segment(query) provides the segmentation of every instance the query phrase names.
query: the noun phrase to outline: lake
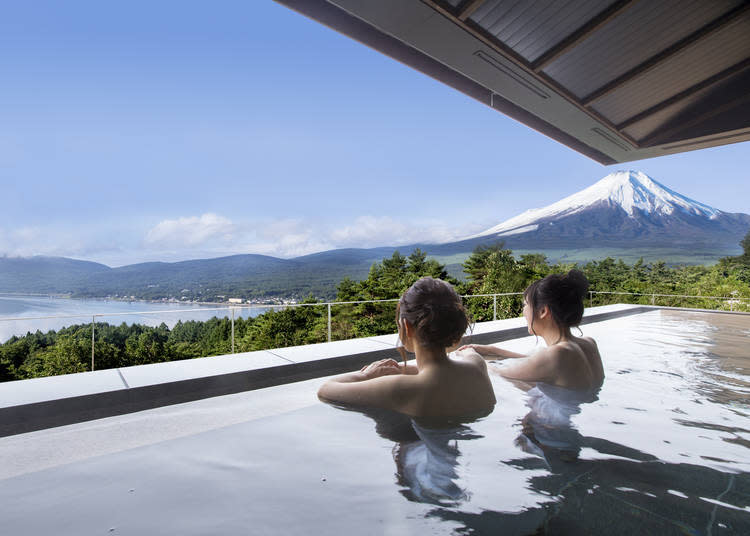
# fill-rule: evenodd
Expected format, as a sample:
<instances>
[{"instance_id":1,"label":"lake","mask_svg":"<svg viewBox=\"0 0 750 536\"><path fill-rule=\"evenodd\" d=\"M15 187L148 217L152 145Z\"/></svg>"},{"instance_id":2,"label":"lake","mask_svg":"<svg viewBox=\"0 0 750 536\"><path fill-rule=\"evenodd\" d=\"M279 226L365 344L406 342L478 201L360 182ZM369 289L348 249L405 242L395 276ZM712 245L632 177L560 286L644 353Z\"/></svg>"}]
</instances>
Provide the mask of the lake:
<instances>
[{"instance_id":1,"label":"lake","mask_svg":"<svg viewBox=\"0 0 750 536\"><path fill-rule=\"evenodd\" d=\"M28 332L56 330L71 325L92 322L92 315L96 315L96 321L117 324L124 322L128 324L136 323L152 326L156 326L163 322L171 327L179 320L207 320L214 316L231 316L229 306L203 305L192 303L157 303L138 301L79 299L39 296L6 295L0 294L0 343L4 342L14 335L21 336ZM269 308L247 307L235 310L235 316L250 317L265 312ZM35 318L38 317L60 317L61 315L68 318Z\"/></svg>"}]
</instances>

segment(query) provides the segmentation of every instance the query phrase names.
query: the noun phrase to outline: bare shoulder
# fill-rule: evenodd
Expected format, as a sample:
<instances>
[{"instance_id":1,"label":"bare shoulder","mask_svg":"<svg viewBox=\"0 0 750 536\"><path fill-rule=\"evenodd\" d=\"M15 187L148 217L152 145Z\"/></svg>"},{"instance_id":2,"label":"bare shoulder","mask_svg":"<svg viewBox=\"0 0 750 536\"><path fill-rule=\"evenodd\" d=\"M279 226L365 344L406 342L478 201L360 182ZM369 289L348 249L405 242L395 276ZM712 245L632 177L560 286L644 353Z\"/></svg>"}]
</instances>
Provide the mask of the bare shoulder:
<instances>
[{"instance_id":1,"label":"bare shoulder","mask_svg":"<svg viewBox=\"0 0 750 536\"><path fill-rule=\"evenodd\" d=\"M567 340L563 342L560 342L551 346L540 350L534 355L543 357L547 359L559 359L571 354L576 353L577 348Z\"/></svg>"},{"instance_id":2,"label":"bare shoulder","mask_svg":"<svg viewBox=\"0 0 750 536\"><path fill-rule=\"evenodd\" d=\"M589 337L579 337L576 342L579 346L585 355L589 356L593 355L595 356L599 354L598 346L596 342L593 338Z\"/></svg>"},{"instance_id":3,"label":"bare shoulder","mask_svg":"<svg viewBox=\"0 0 750 536\"><path fill-rule=\"evenodd\" d=\"M559 343L552 346L540 349L529 356L519 361L526 363L532 366L537 370L544 370L545 373L554 375L562 366L572 353L570 349L563 343ZM537 381L535 378L533 381Z\"/></svg>"},{"instance_id":4,"label":"bare shoulder","mask_svg":"<svg viewBox=\"0 0 750 536\"><path fill-rule=\"evenodd\" d=\"M577 344L569 341L563 341L545 349L539 352L542 356L549 364L554 369L558 369L571 366L583 358L585 359L586 351Z\"/></svg>"},{"instance_id":5,"label":"bare shoulder","mask_svg":"<svg viewBox=\"0 0 750 536\"><path fill-rule=\"evenodd\" d=\"M391 390L393 394L408 394L415 386L419 384L420 379L418 375L406 374L395 374L378 377L367 381L374 382L379 382L383 385L385 389Z\"/></svg>"},{"instance_id":6,"label":"bare shoulder","mask_svg":"<svg viewBox=\"0 0 750 536\"><path fill-rule=\"evenodd\" d=\"M487 365L485 360L483 356L471 348L470 350L465 350L455 353L454 361L464 362L479 368L485 371L487 370Z\"/></svg>"},{"instance_id":7,"label":"bare shoulder","mask_svg":"<svg viewBox=\"0 0 750 536\"><path fill-rule=\"evenodd\" d=\"M593 348L597 348L597 344L595 340L592 337L586 336L582 337L580 337L580 340L591 345Z\"/></svg>"}]
</instances>

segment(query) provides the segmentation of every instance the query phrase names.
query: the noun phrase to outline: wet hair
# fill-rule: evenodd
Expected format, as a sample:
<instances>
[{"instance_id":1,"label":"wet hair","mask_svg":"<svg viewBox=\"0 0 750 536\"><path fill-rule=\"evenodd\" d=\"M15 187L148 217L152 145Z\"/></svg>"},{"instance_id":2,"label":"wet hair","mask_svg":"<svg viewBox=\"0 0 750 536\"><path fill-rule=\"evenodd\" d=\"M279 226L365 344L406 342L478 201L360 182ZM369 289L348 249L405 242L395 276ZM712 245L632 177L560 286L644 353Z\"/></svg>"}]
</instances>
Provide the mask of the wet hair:
<instances>
[{"instance_id":1,"label":"wet hair","mask_svg":"<svg viewBox=\"0 0 750 536\"><path fill-rule=\"evenodd\" d=\"M546 305L558 326L562 329L578 326L582 319L584 308L584 298L589 287L589 282L582 272L574 269L565 274L552 274L529 285L524 293L524 299L532 309L533 313L531 326L533 332L533 320L539 310Z\"/></svg>"},{"instance_id":2,"label":"wet hair","mask_svg":"<svg viewBox=\"0 0 750 536\"><path fill-rule=\"evenodd\" d=\"M427 276L418 280L401 296L396 309L396 321L401 326L402 319L407 321L414 329L416 338L422 346L445 349L460 341L470 323L468 315L463 305L461 298L450 284L444 281ZM398 348L405 360L403 348Z\"/></svg>"}]
</instances>

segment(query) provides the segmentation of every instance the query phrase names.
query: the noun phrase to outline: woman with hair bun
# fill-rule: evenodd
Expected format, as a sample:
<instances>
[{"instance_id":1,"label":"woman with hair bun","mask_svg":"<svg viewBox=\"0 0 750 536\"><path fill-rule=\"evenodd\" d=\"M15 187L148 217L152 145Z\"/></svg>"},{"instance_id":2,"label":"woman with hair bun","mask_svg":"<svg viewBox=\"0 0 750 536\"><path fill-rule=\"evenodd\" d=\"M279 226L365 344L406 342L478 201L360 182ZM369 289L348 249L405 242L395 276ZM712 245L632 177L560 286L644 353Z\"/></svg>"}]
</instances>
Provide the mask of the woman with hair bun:
<instances>
[{"instance_id":1,"label":"woman with hair bun","mask_svg":"<svg viewBox=\"0 0 750 536\"><path fill-rule=\"evenodd\" d=\"M390 409L415 417L460 417L489 412L495 404L495 398L484 358L473 352L451 358L447 353L457 346L470 323L461 299L449 283L429 277L424 277L416 282L403 294L398 303L396 317L400 341L406 350L416 354L416 365L407 365L404 348L398 347L404 359L403 365L392 359L384 359L365 366L359 371L336 377L326 382L318 391L318 397L324 401Z\"/></svg>"},{"instance_id":2,"label":"woman with hair bun","mask_svg":"<svg viewBox=\"0 0 750 536\"><path fill-rule=\"evenodd\" d=\"M540 383L575 390L596 389L601 386L604 378L603 366L596 343L591 337L575 337L570 330L580 324L584 308L583 303L589 284L583 273L573 269L568 274L553 274L534 282L525 290L523 314L528 326L529 333L543 338L548 347L528 356L490 345L465 345L460 350L474 350L489 360L513 358L496 370L500 375L509 379Z\"/></svg>"}]
</instances>

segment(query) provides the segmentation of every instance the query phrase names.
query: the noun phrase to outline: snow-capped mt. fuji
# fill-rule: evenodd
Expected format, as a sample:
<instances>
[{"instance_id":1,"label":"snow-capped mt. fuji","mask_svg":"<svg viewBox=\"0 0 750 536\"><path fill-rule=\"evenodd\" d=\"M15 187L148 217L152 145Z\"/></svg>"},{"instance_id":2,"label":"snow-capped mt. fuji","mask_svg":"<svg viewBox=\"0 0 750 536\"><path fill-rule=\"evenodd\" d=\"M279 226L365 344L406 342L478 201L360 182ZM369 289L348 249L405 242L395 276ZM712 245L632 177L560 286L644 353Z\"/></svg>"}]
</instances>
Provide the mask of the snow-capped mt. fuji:
<instances>
[{"instance_id":1,"label":"snow-capped mt. fuji","mask_svg":"<svg viewBox=\"0 0 750 536\"><path fill-rule=\"evenodd\" d=\"M697 243L735 247L739 241L750 228L750 215L728 213L689 198L661 184L644 173L636 171L618 171L608 175L591 186L546 207L528 210L489 229L464 239L473 242L483 242L496 239L504 240L511 247L534 247L575 248L614 245L626 247L645 246L689 247Z\"/></svg>"},{"instance_id":2,"label":"snow-capped mt. fuji","mask_svg":"<svg viewBox=\"0 0 750 536\"><path fill-rule=\"evenodd\" d=\"M635 220L644 216L668 216L681 213L711 219L717 218L722 212L714 208L686 197L664 186L642 172L634 171L618 171L608 175L593 185L583 190L544 208L529 210L498 225L468 238L492 235L507 236L536 230L543 223L550 222L595 208L608 207L621 209L629 217Z\"/></svg>"}]
</instances>

